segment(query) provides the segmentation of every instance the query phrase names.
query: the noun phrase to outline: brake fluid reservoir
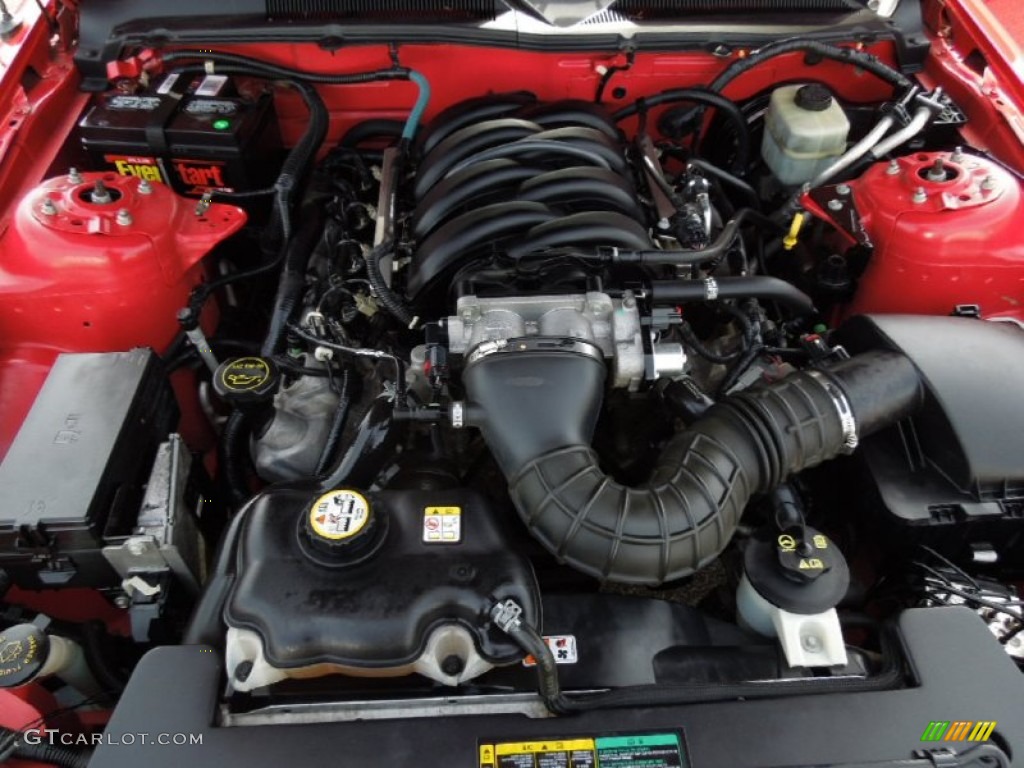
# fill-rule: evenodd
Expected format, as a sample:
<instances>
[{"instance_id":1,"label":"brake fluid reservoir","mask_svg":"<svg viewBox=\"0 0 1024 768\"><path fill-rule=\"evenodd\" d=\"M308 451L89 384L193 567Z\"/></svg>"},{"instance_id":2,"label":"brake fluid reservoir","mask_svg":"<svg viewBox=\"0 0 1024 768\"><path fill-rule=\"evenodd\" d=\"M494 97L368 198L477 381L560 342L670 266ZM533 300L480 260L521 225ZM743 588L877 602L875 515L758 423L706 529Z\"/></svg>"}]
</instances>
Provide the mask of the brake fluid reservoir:
<instances>
[{"instance_id":1,"label":"brake fluid reservoir","mask_svg":"<svg viewBox=\"0 0 1024 768\"><path fill-rule=\"evenodd\" d=\"M769 168L779 181L787 185L800 185L810 181L845 150L850 127L848 118L827 88L817 84L783 86L773 91L766 117L762 149L762 155Z\"/></svg>"}]
</instances>

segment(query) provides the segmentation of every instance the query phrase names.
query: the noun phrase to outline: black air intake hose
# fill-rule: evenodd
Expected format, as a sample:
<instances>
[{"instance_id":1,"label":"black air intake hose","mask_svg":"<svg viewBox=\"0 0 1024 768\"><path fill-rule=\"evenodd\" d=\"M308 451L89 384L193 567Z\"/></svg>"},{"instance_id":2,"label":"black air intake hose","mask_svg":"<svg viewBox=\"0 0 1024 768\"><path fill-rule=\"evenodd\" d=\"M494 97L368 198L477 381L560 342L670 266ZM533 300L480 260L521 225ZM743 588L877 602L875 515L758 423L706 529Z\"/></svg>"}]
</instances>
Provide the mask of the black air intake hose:
<instances>
[{"instance_id":1,"label":"black air intake hose","mask_svg":"<svg viewBox=\"0 0 1024 768\"><path fill-rule=\"evenodd\" d=\"M468 364L463 377L473 423L479 427L509 483L510 496L531 533L558 559L596 578L618 582L655 585L684 577L713 560L726 547L751 496L774 489L792 474L838 456L864 437L910 414L922 401L922 381L909 359L896 353L871 352L822 371L807 371L725 398L667 444L647 484L635 488L624 486L602 471L590 443L602 401L605 371L602 357L582 342L550 342L547 348L513 342Z\"/></svg>"}]
</instances>

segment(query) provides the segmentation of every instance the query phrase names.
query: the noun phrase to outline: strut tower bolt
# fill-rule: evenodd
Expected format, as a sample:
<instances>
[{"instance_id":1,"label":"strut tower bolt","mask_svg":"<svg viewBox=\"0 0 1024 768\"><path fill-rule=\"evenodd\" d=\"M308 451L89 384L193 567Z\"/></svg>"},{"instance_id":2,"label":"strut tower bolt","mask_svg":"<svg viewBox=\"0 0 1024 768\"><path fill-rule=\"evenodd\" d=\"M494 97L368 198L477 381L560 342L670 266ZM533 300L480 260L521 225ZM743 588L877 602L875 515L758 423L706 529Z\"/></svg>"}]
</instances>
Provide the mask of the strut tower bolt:
<instances>
[{"instance_id":1,"label":"strut tower bolt","mask_svg":"<svg viewBox=\"0 0 1024 768\"><path fill-rule=\"evenodd\" d=\"M139 181L138 190L139 193L145 195L151 194L153 190L152 186L148 180L143 179Z\"/></svg>"},{"instance_id":2,"label":"strut tower bolt","mask_svg":"<svg viewBox=\"0 0 1024 768\"><path fill-rule=\"evenodd\" d=\"M113 198L102 180L98 179L97 180L89 198L92 203L103 205L113 203Z\"/></svg>"},{"instance_id":3,"label":"strut tower bolt","mask_svg":"<svg viewBox=\"0 0 1024 768\"><path fill-rule=\"evenodd\" d=\"M122 226L130 226L133 222L133 217L128 209L121 209L117 212L116 219L116 223Z\"/></svg>"},{"instance_id":4,"label":"strut tower bolt","mask_svg":"<svg viewBox=\"0 0 1024 768\"><path fill-rule=\"evenodd\" d=\"M851 189L848 184L840 184L836 186L836 193L842 196L846 196L850 194Z\"/></svg>"},{"instance_id":5,"label":"strut tower bolt","mask_svg":"<svg viewBox=\"0 0 1024 768\"><path fill-rule=\"evenodd\" d=\"M829 210L837 212L842 210L845 207L842 201L837 199L833 199L828 201L827 206Z\"/></svg>"},{"instance_id":6,"label":"strut tower bolt","mask_svg":"<svg viewBox=\"0 0 1024 768\"><path fill-rule=\"evenodd\" d=\"M890 161L889 165L886 171L887 175L896 175L900 174L901 170L900 163L895 159Z\"/></svg>"},{"instance_id":7,"label":"strut tower bolt","mask_svg":"<svg viewBox=\"0 0 1024 768\"><path fill-rule=\"evenodd\" d=\"M981 181L980 186L981 190L987 192L996 190L996 180L992 175L988 175Z\"/></svg>"},{"instance_id":8,"label":"strut tower bolt","mask_svg":"<svg viewBox=\"0 0 1024 768\"><path fill-rule=\"evenodd\" d=\"M961 163L964 159L964 154L961 146L957 146L954 150L950 158L951 161L955 163Z\"/></svg>"},{"instance_id":9,"label":"strut tower bolt","mask_svg":"<svg viewBox=\"0 0 1024 768\"><path fill-rule=\"evenodd\" d=\"M913 195L912 201L916 204L922 204L928 201L928 195L923 187L917 187Z\"/></svg>"},{"instance_id":10,"label":"strut tower bolt","mask_svg":"<svg viewBox=\"0 0 1024 768\"><path fill-rule=\"evenodd\" d=\"M942 158L937 158L934 163L928 171L926 177L929 181L938 182L946 181L946 173L945 164Z\"/></svg>"},{"instance_id":11,"label":"strut tower bolt","mask_svg":"<svg viewBox=\"0 0 1024 768\"><path fill-rule=\"evenodd\" d=\"M68 176L69 181L74 184L79 184L83 182L83 178L81 174L77 168L73 167L69 169Z\"/></svg>"},{"instance_id":12,"label":"strut tower bolt","mask_svg":"<svg viewBox=\"0 0 1024 768\"><path fill-rule=\"evenodd\" d=\"M58 210L53 200L49 198L45 198L40 209L41 213L48 216L52 216L57 214Z\"/></svg>"}]
</instances>

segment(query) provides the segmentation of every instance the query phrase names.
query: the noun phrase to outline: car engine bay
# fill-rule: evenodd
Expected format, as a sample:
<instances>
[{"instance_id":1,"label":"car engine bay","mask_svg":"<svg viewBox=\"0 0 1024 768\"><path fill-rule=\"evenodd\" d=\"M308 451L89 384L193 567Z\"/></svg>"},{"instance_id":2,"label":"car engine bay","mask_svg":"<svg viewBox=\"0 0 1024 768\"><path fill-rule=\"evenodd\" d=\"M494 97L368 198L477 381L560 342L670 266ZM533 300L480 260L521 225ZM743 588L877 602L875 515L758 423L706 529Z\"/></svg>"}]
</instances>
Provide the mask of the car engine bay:
<instances>
[{"instance_id":1,"label":"car engine bay","mask_svg":"<svg viewBox=\"0 0 1024 768\"><path fill-rule=\"evenodd\" d=\"M1017 383L1024 380L1024 187L1017 155L978 141L978 105L939 67L907 64L897 33L824 40L815 35L711 51L540 52L446 42L327 47L293 41L129 45L105 67L107 83L78 93L44 173L20 195L0 236L0 495L0 650L0 690L40 717L67 707L80 730L101 731L126 705L148 653L200 647L218 671L209 683L213 723L223 730L474 714L553 719L608 710L893 692L916 687L899 621L970 614L1010 671L1024 664L1024 415ZM987 737L1010 753L1004 725Z\"/></svg>"}]
</instances>

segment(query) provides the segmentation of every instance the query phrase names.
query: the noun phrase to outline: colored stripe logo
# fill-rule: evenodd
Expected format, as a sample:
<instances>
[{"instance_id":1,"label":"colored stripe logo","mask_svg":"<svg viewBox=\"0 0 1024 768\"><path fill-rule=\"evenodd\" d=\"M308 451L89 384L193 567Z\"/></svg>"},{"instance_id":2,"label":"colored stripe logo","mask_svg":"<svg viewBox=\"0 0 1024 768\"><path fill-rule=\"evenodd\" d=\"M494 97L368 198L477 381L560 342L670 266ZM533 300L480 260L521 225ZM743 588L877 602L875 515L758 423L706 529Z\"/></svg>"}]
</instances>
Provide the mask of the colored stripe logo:
<instances>
[{"instance_id":1,"label":"colored stripe logo","mask_svg":"<svg viewBox=\"0 0 1024 768\"><path fill-rule=\"evenodd\" d=\"M940 741L953 742L983 742L989 740L997 725L997 721L931 721L922 734L921 741L926 742L936 742Z\"/></svg>"}]
</instances>

